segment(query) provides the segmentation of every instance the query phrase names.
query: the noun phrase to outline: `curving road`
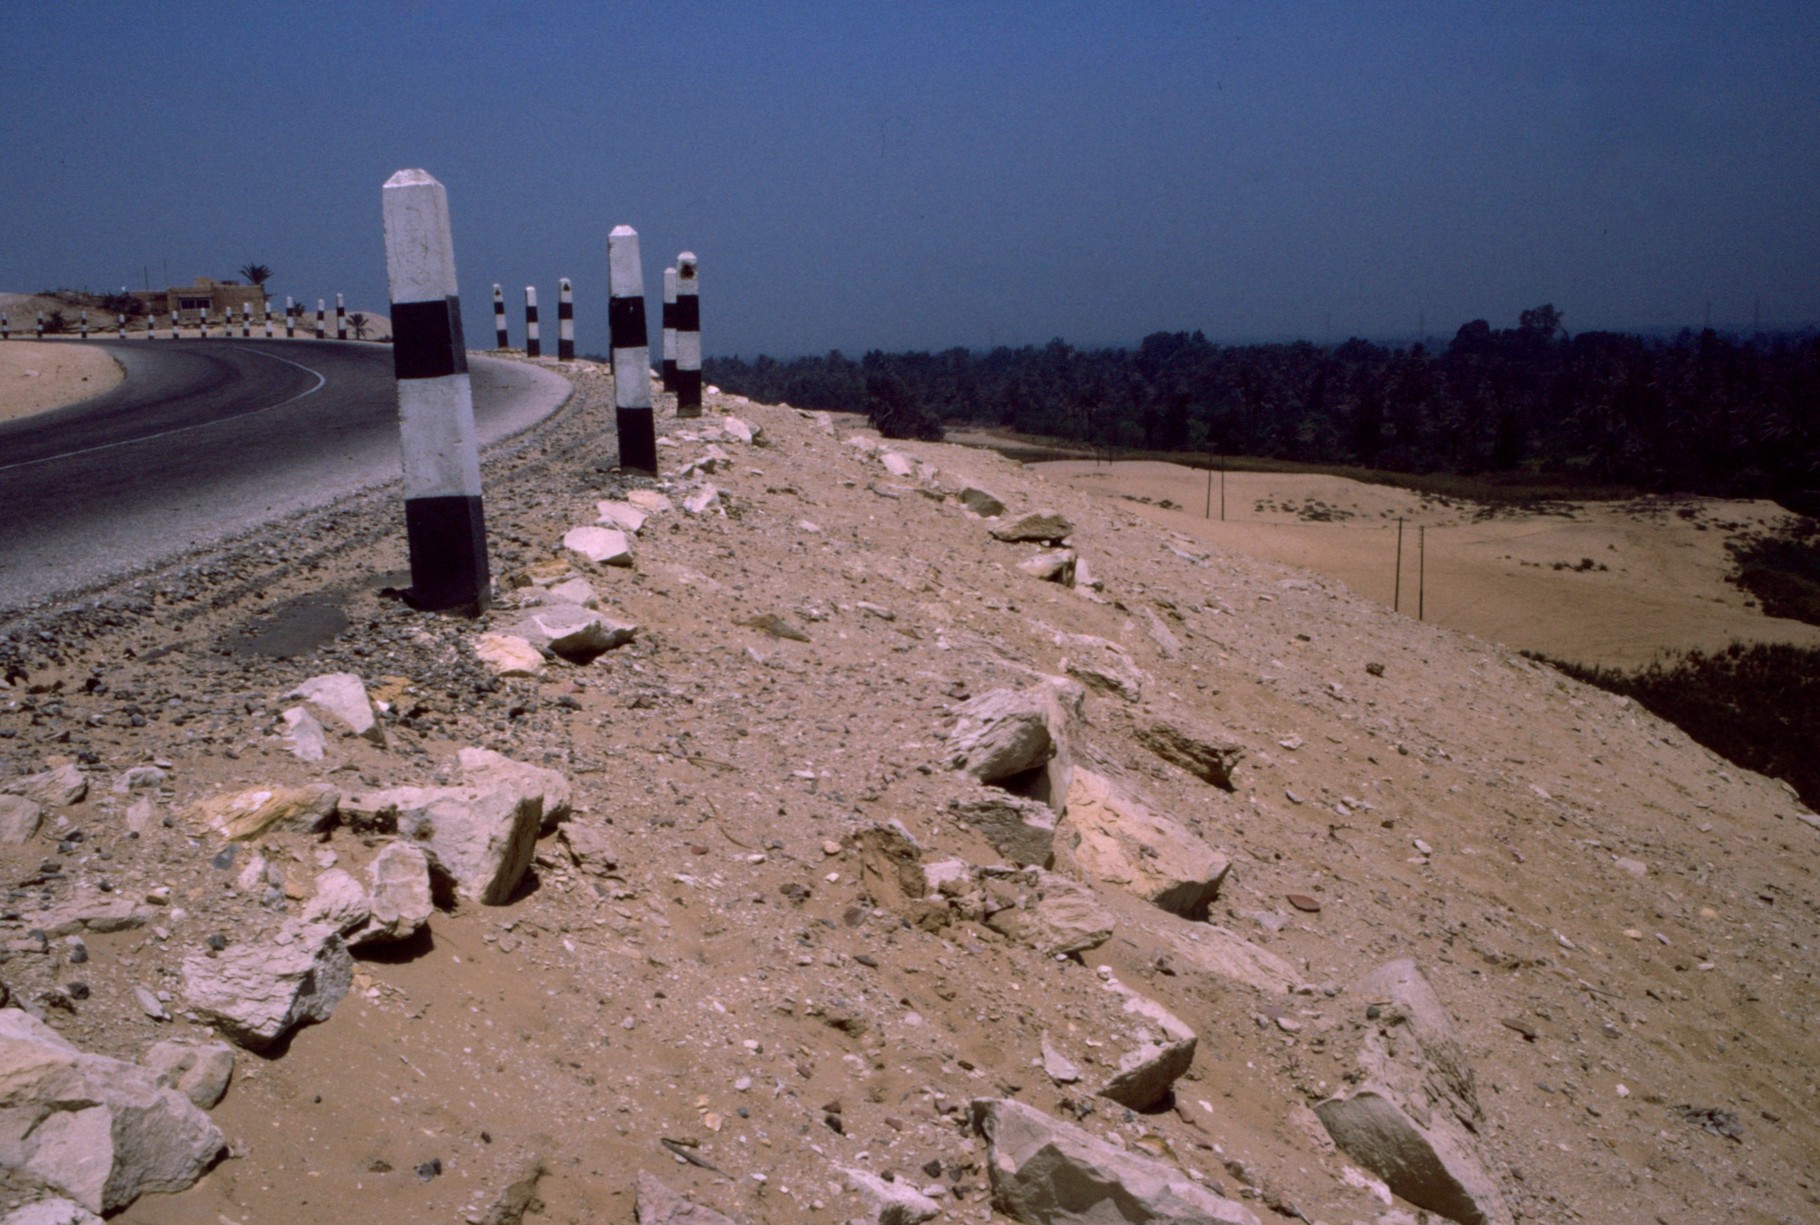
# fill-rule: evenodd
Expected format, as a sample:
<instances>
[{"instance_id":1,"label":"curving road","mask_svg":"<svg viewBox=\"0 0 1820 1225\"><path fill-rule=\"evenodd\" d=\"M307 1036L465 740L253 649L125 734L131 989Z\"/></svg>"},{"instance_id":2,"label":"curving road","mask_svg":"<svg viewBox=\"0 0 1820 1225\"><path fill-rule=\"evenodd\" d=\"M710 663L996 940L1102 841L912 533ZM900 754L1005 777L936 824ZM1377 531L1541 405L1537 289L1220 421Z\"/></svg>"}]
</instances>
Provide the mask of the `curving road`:
<instances>
[{"instance_id":1,"label":"curving road","mask_svg":"<svg viewBox=\"0 0 1820 1225\"><path fill-rule=\"evenodd\" d=\"M357 342L200 341L100 342L126 369L125 383L99 397L37 416L0 424L0 609L16 608L84 588L194 548L333 501L352 492L399 481L401 459L390 348ZM567 379L527 364L470 357L477 427L483 447L532 425L558 408L571 391Z\"/></svg>"}]
</instances>

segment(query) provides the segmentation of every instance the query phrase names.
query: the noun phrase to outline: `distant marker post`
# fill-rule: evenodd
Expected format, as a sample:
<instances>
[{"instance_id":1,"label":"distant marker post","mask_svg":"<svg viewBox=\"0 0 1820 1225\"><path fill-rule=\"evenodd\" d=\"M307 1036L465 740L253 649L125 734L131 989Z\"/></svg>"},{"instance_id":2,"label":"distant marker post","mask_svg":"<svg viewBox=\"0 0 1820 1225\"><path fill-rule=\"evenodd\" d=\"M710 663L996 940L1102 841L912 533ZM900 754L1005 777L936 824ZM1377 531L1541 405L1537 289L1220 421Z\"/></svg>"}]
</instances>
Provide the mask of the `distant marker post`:
<instances>
[{"instance_id":1,"label":"distant marker post","mask_svg":"<svg viewBox=\"0 0 1820 1225\"><path fill-rule=\"evenodd\" d=\"M80 312L80 339L85 340L89 339L89 318L87 310L85 309Z\"/></svg>"},{"instance_id":2,"label":"distant marker post","mask_svg":"<svg viewBox=\"0 0 1820 1225\"><path fill-rule=\"evenodd\" d=\"M44 314L40 311L36 313L36 338L42 341L44 334Z\"/></svg>"},{"instance_id":3,"label":"distant marker post","mask_svg":"<svg viewBox=\"0 0 1820 1225\"><path fill-rule=\"evenodd\" d=\"M490 582L471 387L464 344L446 193L442 185L424 170L405 169L385 182L382 198L404 471L406 522L414 605L425 610L455 610L478 614L490 603Z\"/></svg>"},{"instance_id":4,"label":"distant marker post","mask_svg":"<svg viewBox=\"0 0 1820 1225\"><path fill-rule=\"evenodd\" d=\"M574 348L574 332L572 284L568 278L560 278L559 283L558 324L558 360L572 361L575 355Z\"/></svg>"},{"instance_id":5,"label":"distant marker post","mask_svg":"<svg viewBox=\"0 0 1820 1225\"><path fill-rule=\"evenodd\" d=\"M319 299L316 311L316 339L320 341L325 339L325 299Z\"/></svg>"},{"instance_id":6,"label":"distant marker post","mask_svg":"<svg viewBox=\"0 0 1820 1225\"><path fill-rule=\"evenodd\" d=\"M678 275L676 267L668 267L663 270L662 329L662 353L661 376L664 390L674 392L676 388L676 312Z\"/></svg>"},{"instance_id":7,"label":"distant marker post","mask_svg":"<svg viewBox=\"0 0 1820 1225\"><path fill-rule=\"evenodd\" d=\"M343 293L336 293L336 332L338 341L345 341L347 337L347 323L345 306Z\"/></svg>"},{"instance_id":8,"label":"distant marker post","mask_svg":"<svg viewBox=\"0 0 1820 1225\"><path fill-rule=\"evenodd\" d=\"M525 299L526 355L531 358L541 357L541 344L536 290L534 286L526 286L524 290Z\"/></svg>"},{"instance_id":9,"label":"distant marker post","mask_svg":"<svg viewBox=\"0 0 1820 1225\"><path fill-rule=\"evenodd\" d=\"M609 317L615 388L616 422L620 467L656 475L657 463L654 416L652 405L644 292L638 234L631 226L616 226L609 235L610 308Z\"/></svg>"},{"instance_id":10,"label":"distant marker post","mask_svg":"<svg viewBox=\"0 0 1820 1225\"><path fill-rule=\"evenodd\" d=\"M251 312L250 303L243 301L241 315L242 330L241 334L242 338L250 338L251 332Z\"/></svg>"},{"instance_id":11,"label":"distant marker post","mask_svg":"<svg viewBox=\"0 0 1820 1225\"><path fill-rule=\"evenodd\" d=\"M126 317L124 313L117 314L118 338L122 340L126 339Z\"/></svg>"},{"instance_id":12,"label":"distant marker post","mask_svg":"<svg viewBox=\"0 0 1820 1225\"><path fill-rule=\"evenodd\" d=\"M678 283L677 288L677 330L676 349L677 371L677 417L701 417L702 391L699 292L699 276L697 260L693 253L685 251L677 256Z\"/></svg>"},{"instance_id":13,"label":"distant marker post","mask_svg":"<svg viewBox=\"0 0 1820 1225\"><path fill-rule=\"evenodd\" d=\"M496 335L496 349L501 350L508 348L508 336L505 306L501 285L495 282L493 289L494 316Z\"/></svg>"}]
</instances>

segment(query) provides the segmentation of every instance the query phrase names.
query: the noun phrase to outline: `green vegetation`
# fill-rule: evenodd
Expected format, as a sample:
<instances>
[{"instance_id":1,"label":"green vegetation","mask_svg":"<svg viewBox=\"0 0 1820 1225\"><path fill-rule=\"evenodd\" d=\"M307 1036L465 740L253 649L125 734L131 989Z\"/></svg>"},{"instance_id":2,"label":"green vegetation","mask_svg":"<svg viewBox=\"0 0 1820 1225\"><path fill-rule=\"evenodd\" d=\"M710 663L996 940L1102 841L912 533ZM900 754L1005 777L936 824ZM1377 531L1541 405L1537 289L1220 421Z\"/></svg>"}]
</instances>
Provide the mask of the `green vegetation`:
<instances>
[{"instance_id":1,"label":"green vegetation","mask_svg":"<svg viewBox=\"0 0 1820 1225\"><path fill-rule=\"evenodd\" d=\"M1756 597L1768 615L1820 625L1820 522L1805 518L1788 531L1729 544L1737 568L1730 580Z\"/></svg>"},{"instance_id":2,"label":"green vegetation","mask_svg":"<svg viewBox=\"0 0 1820 1225\"><path fill-rule=\"evenodd\" d=\"M1464 324L1444 348L1390 347L1356 339L1328 348L1307 343L1219 346L1200 333L1152 333L1135 349L1079 350L1058 339L1045 346L866 355L857 362L839 353L782 361L768 357L712 359L705 372L713 383L756 399L841 411L868 411L872 386L889 378L902 386L902 411L923 413L947 424L1002 429L1084 446L1096 455L1150 453L1239 455L1423 476L1459 476L1572 491L1598 484L1645 491L1781 497L1794 504L1820 486L1820 334L1728 338L1709 330L1660 341L1613 333L1565 334L1559 312L1546 305L1522 312L1516 329L1495 330L1483 319Z\"/></svg>"},{"instance_id":3,"label":"green vegetation","mask_svg":"<svg viewBox=\"0 0 1820 1225\"><path fill-rule=\"evenodd\" d=\"M1656 662L1637 672L1585 667L1553 660L1546 661L1574 678L1632 698L1658 716L1676 724L1696 741L1742 766L1789 783L1809 807L1820 809L1820 649L1774 644L1734 644L1714 654L1694 650L1667 662Z\"/></svg>"},{"instance_id":4,"label":"green vegetation","mask_svg":"<svg viewBox=\"0 0 1820 1225\"><path fill-rule=\"evenodd\" d=\"M255 286L263 286L273 275L272 269L268 266L258 263L248 263L240 268L239 273L251 284Z\"/></svg>"}]
</instances>

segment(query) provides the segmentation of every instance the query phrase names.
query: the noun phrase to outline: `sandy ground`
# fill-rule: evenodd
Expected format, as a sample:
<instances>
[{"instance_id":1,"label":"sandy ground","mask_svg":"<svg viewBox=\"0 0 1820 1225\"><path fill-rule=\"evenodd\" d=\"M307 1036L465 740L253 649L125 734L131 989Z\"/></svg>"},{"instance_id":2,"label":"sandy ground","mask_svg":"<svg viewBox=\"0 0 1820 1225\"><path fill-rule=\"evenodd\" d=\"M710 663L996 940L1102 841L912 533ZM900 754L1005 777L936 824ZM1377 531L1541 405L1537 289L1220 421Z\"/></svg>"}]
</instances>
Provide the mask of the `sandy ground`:
<instances>
[{"instance_id":1,"label":"sandy ground","mask_svg":"<svg viewBox=\"0 0 1820 1225\"><path fill-rule=\"evenodd\" d=\"M1208 545L1300 567L1343 581L1356 593L1412 616L1512 646L1580 663L1637 668L1663 652L1721 648L1735 640L1820 644L1820 627L1764 616L1748 595L1724 579L1731 569L1725 543L1741 533L1772 528L1790 516L1771 502L1692 498L1563 504L1547 513L1502 513L1488 518L1478 506L1422 497L1409 491L1328 476L1238 472L1225 474L1225 521L1221 523L1220 478L1216 472L1210 491L1206 472L1160 462L1100 464L1082 460L1037 465L1042 474L1099 496L1118 499L1144 517ZM1401 588L1397 589L1398 517L1403 518ZM1180 510L1156 505L1166 498Z\"/></svg>"},{"instance_id":2,"label":"sandy ground","mask_svg":"<svg viewBox=\"0 0 1820 1225\"><path fill-rule=\"evenodd\" d=\"M15 419L81 401L112 389L124 379L123 369L103 350L85 347L78 343L23 341L15 340L0 346L0 421Z\"/></svg>"},{"instance_id":3,"label":"sandy ground","mask_svg":"<svg viewBox=\"0 0 1820 1225\"><path fill-rule=\"evenodd\" d=\"M1083 492L985 451L895 443L909 469L793 410L709 397L763 432L758 442L661 411L663 480L609 470L614 401L605 371L576 362L571 405L484 471L499 606L478 623L416 613L382 592L407 566L397 503L378 495L288 523L58 612L0 626L0 786L61 761L79 765L90 786L22 844L0 846L0 875L17 886L0 921L0 973L13 997L82 1048L135 1059L158 1039L212 1033L186 1000L184 960L273 939L331 862L357 875L392 835L378 827L278 833L231 850L190 812L195 801L251 787L327 783L344 793L453 778L456 750L479 745L559 770L573 782L575 814L537 844L533 873L506 905L439 909L420 941L358 960L354 989L327 1020L267 1055L237 1054L235 1082L213 1114L233 1153L190 1190L144 1197L113 1219L139 1225L313 1221L483 1221L528 1154L542 1161L533 1222L630 1223L640 1170L749 1225L872 1222L848 1169L935 1189L945 1222L1010 1224L989 1202L985 1146L965 1120L969 1098L1009 1096L1243 1198L1260 1221L1408 1225L1417 1218L1329 1143L1309 1107L1358 1077L1362 1042L1415 1046L1361 976L1392 959L1414 958L1448 1012L1481 1110L1473 1144L1524 1225L1813 1222L1820 1200L1820 993L1814 964L1816 832L1784 788L1717 758L1641 710L1490 643L1396 614L1334 580L1201 542L1188 516ZM1060 819L1054 866L1107 913L1112 936L1076 959L1044 952L985 919L1032 896L1009 869L951 903L924 893L917 863L1002 864L1004 855L950 805L993 794L952 766L951 734L969 698L1049 677L1073 694L1067 752L1231 863L1209 913L1185 918L1143 900L1126 871L1082 867L1076 814ZM551 581L585 576L604 611L640 626L634 641L585 665L551 662L541 677L492 680L473 653L481 631L510 628ZM1107 978L1162 1004L1199 1035L1190 1063L1162 1108L1127 1112L1094 1093L1142 1038ZM384 703L384 744L336 734L316 763L292 756L279 717L305 676L354 671ZM1041 581L1019 568L1040 546L1001 543L956 495L985 486L1012 509L1060 511L1099 590ZM606 496L661 487L677 505L646 522L628 567L591 567L560 543ZM1206 729L1243 750L1228 790L1166 762L1140 742L1160 719ZM80 963L45 915L105 898L158 899L139 927L88 934ZM1587 545L1543 533L1510 553L1575 563ZM1499 529L1432 507L1436 533ZM1045 1044L1079 1066L1079 1084L1043 1072ZM149 1018L134 989L166 993L170 1020ZM0 1170L0 1214L31 1192ZM711 481L719 495L697 516L681 509ZM1354 549L1389 537L1352 521Z\"/></svg>"}]
</instances>

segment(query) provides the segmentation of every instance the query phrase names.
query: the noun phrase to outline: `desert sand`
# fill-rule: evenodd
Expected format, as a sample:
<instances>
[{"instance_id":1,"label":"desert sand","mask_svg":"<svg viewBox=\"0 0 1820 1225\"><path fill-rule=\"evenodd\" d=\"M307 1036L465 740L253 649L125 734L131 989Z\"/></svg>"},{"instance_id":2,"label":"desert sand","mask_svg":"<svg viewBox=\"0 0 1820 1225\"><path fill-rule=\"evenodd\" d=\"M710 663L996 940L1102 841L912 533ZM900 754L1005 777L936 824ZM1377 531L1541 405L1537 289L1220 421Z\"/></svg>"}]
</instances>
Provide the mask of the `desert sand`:
<instances>
[{"instance_id":1,"label":"desert sand","mask_svg":"<svg viewBox=\"0 0 1820 1225\"><path fill-rule=\"evenodd\" d=\"M1207 472L1160 462L1095 463L1083 460L1037 464L1043 475L1105 498L1120 499L1137 514L1201 544L1299 567L1340 580L1356 593L1414 617L1518 648L1577 663L1635 668L1666 652L1720 649L1735 640L1820 645L1820 627L1764 616L1749 595L1724 579L1731 569L1726 543L1741 533L1774 529L1792 516L1769 501L1696 498L1562 503L1544 512L1488 512L1480 506L1424 497L1407 490L1321 475L1233 472L1225 475L1225 522L1220 521L1220 476L1215 473L1210 499ZM1404 521L1400 595L1396 586L1398 517ZM1156 505L1166 498L1180 509Z\"/></svg>"},{"instance_id":2,"label":"desert sand","mask_svg":"<svg viewBox=\"0 0 1820 1225\"><path fill-rule=\"evenodd\" d=\"M51 341L20 341L16 339L0 345L0 421L11 420L65 406L107 392L122 381L125 375L119 364L103 350L84 346L79 342Z\"/></svg>"}]
</instances>

